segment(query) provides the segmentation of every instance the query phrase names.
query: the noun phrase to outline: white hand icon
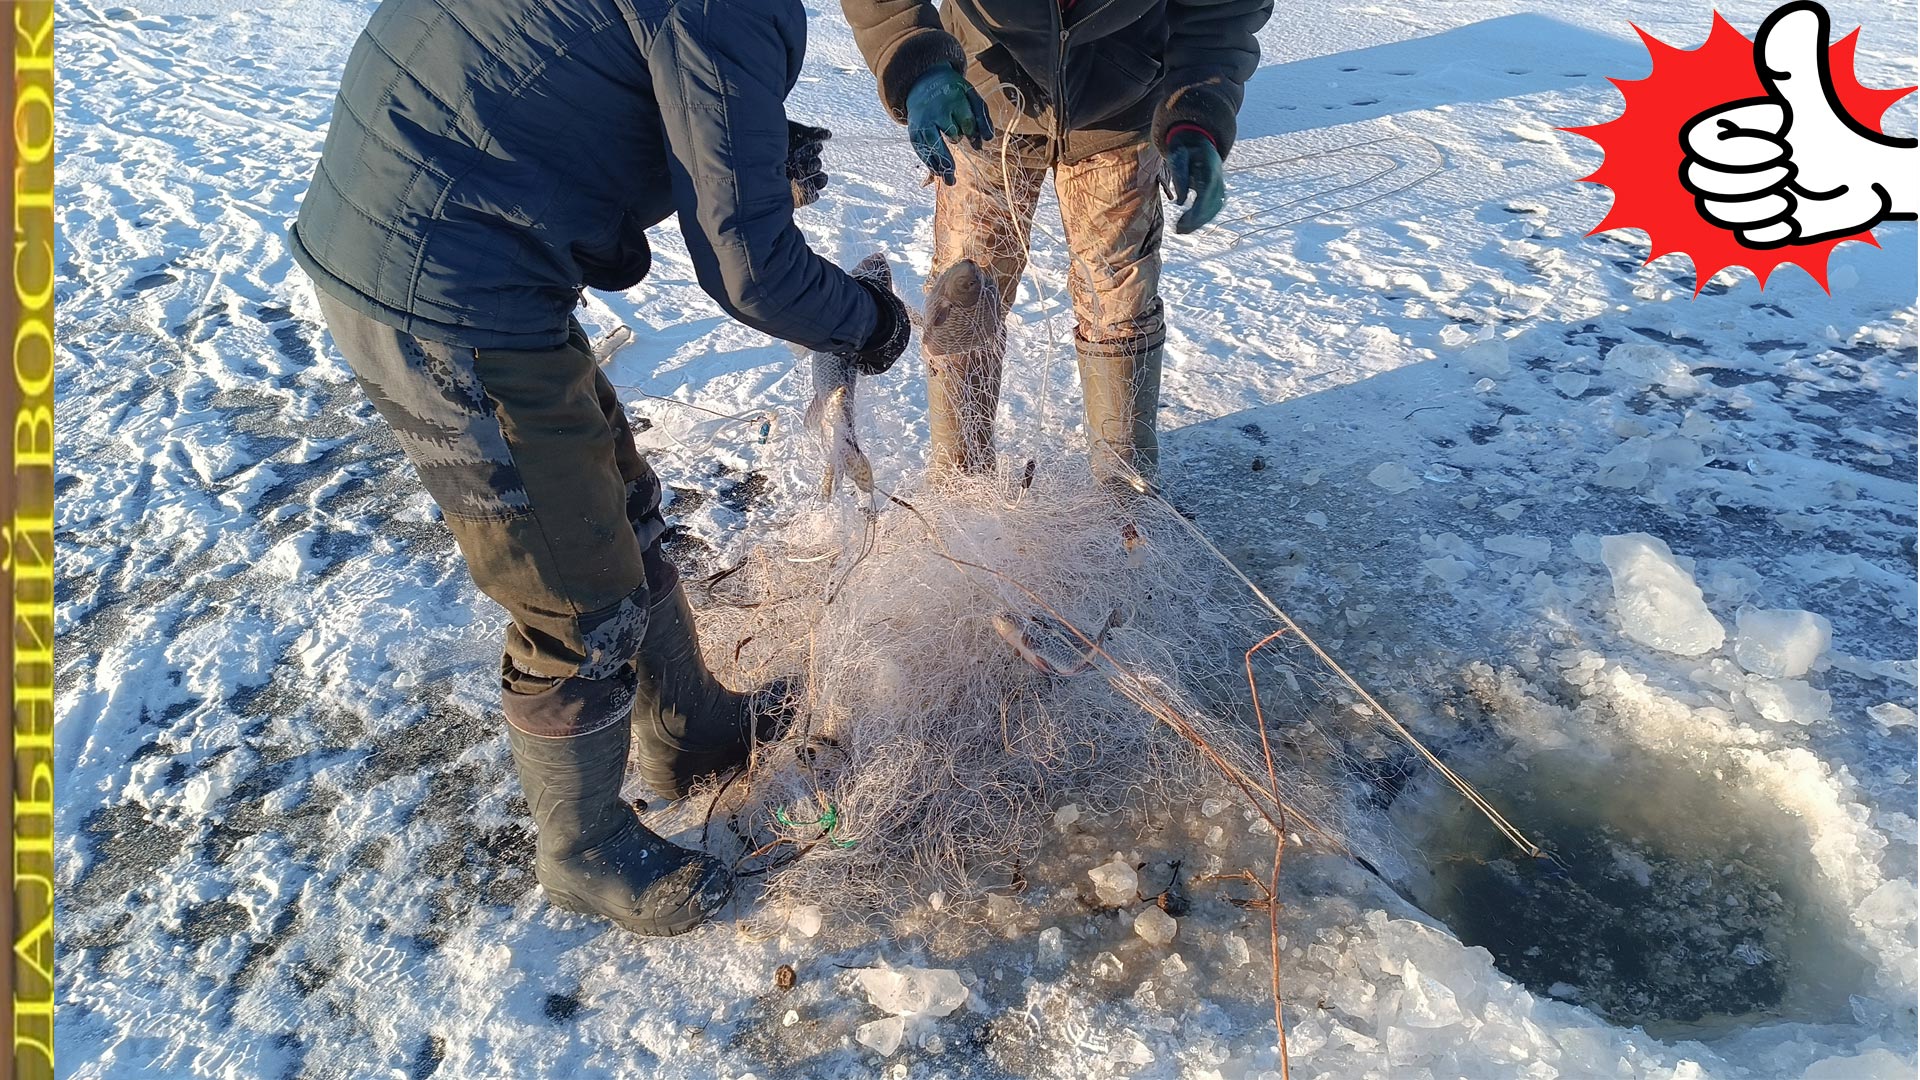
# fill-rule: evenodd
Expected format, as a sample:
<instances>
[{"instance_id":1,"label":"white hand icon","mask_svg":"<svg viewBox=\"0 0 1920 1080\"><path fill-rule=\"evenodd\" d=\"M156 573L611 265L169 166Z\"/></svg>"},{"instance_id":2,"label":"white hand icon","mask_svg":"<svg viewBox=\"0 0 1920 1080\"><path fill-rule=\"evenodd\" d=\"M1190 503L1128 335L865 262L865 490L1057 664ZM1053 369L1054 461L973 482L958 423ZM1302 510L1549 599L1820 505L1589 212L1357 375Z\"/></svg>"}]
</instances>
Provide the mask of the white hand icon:
<instances>
[{"instance_id":1,"label":"white hand icon","mask_svg":"<svg viewBox=\"0 0 1920 1080\"><path fill-rule=\"evenodd\" d=\"M1836 97L1828 63L1829 14L1814 0L1797 0L1771 13L1755 37L1755 63L1768 96L1729 103L1698 115L1680 131L1686 157L1680 176L1706 220L1735 232L1748 247L1768 248L1857 234L1888 219L1913 219L1920 206L1920 151L1914 140L1879 135L1851 119Z\"/></svg>"}]
</instances>

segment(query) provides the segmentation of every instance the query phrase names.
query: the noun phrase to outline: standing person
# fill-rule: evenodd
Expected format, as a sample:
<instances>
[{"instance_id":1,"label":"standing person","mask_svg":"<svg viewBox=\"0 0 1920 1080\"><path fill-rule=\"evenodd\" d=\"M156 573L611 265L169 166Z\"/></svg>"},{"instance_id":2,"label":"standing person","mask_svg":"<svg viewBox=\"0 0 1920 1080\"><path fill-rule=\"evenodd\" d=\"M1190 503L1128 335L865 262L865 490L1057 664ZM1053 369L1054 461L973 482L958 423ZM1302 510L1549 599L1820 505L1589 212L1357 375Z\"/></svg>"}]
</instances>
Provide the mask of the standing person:
<instances>
[{"instance_id":1,"label":"standing person","mask_svg":"<svg viewBox=\"0 0 1920 1080\"><path fill-rule=\"evenodd\" d=\"M320 163L291 235L293 256L314 280L331 334L441 509L478 586L512 615L500 676L511 751L537 830L536 876L551 902L652 936L680 933L708 919L730 895L730 875L716 859L672 845L647 829L619 795L631 743L637 741L643 776L658 793L677 798L694 780L745 760L753 736L750 700L719 685L703 664L685 594L661 549L660 483L637 450L626 414L571 314L583 287L622 290L640 281L651 263L645 230L675 212L701 287L738 321L810 349L841 353L866 373L885 371L907 345L908 317L887 279L854 279L810 252L791 215L826 182L818 167L823 130L788 124L782 105L802 69L806 24L799 0L384 0L352 51Z\"/></svg>"},{"instance_id":2,"label":"standing person","mask_svg":"<svg viewBox=\"0 0 1920 1080\"><path fill-rule=\"evenodd\" d=\"M842 5L888 111L908 128L911 145L943 183L936 194L934 275L963 258L986 269L996 284L1004 319L1023 271L1039 187L1051 169L1071 257L1069 287L1077 322L1075 339L1095 478L1110 488L1131 489L1136 475L1151 485L1157 466L1156 420L1166 327L1158 290L1163 220L1159 192L1163 171L1179 204L1194 199L1176 226L1184 234L1211 221L1224 203L1223 159L1231 150L1245 82L1259 65L1256 33L1271 14L1271 0L945 0L937 12L933 0L843 0ZM930 371L931 460L934 471L990 472L1000 361L941 357L923 340Z\"/></svg>"}]
</instances>

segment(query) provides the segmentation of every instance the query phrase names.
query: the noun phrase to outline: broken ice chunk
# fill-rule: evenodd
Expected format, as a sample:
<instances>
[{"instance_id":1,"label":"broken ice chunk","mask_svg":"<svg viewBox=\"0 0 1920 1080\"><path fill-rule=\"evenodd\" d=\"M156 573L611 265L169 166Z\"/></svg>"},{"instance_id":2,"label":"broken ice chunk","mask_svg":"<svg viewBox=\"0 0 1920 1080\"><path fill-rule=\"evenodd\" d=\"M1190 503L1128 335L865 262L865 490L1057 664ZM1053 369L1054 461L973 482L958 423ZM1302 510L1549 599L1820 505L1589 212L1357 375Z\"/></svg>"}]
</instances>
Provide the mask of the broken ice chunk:
<instances>
[{"instance_id":1,"label":"broken ice chunk","mask_svg":"<svg viewBox=\"0 0 1920 1080\"><path fill-rule=\"evenodd\" d=\"M1035 957L1035 970L1056 970L1065 963L1063 932L1058 926L1043 929L1038 936Z\"/></svg>"},{"instance_id":2,"label":"broken ice chunk","mask_svg":"<svg viewBox=\"0 0 1920 1080\"><path fill-rule=\"evenodd\" d=\"M1868 715L1884 730L1890 730L1897 727L1914 727L1920 724L1920 719L1914 710L1893 702L1887 702L1868 708Z\"/></svg>"},{"instance_id":3,"label":"broken ice chunk","mask_svg":"<svg viewBox=\"0 0 1920 1080\"><path fill-rule=\"evenodd\" d=\"M1452 990L1438 980L1419 971L1412 960L1403 961L1401 974L1404 990L1401 1002L1400 1019L1410 1026L1429 1029L1451 1027L1462 1022L1464 1015Z\"/></svg>"},{"instance_id":4,"label":"broken ice chunk","mask_svg":"<svg viewBox=\"0 0 1920 1080\"><path fill-rule=\"evenodd\" d=\"M883 965L878 967L861 969L858 974L859 983L874 1006L895 1016L924 1014L945 1017L966 1002L970 992L957 971L949 969L928 969L906 966L896 968Z\"/></svg>"},{"instance_id":5,"label":"broken ice chunk","mask_svg":"<svg viewBox=\"0 0 1920 1080\"><path fill-rule=\"evenodd\" d=\"M1569 398L1578 398L1586 392L1591 382L1590 377L1584 373L1568 371L1557 373L1552 380L1553 387L1563 396Z\"/></svg>"},{"instance_id":6,"label":"broken ice chunk","mask_svg":"<svg viewBox=\"0 0 1920 1080\"><path fill-rule=\"evenodd\" d=\"M1506 340L1495 337L1471 343L1461 350L1462 358L1471 373L1484 376L1506 374L1511 370L1510 347Z\"/></svg>"},{"instance_id":7,"label":"broken ice chunk","mask_svg":"<svg viewBox=\"0 0 1920 1080\"><path fill-rule=\"evenodd\" d=\"M901 1016L890 1016L861 1025L857 1030L855 1036L857 1042L878 1053L883 1057L888 1057L897 1050L904 1036L905 1023Z\"/></svg>"},{"instance_id":8,"label":"broken ice chunk","mask_svg":"<svg viewBox=\"0 0 1920 1080\"><path fill-rule=\"evenodd\" d=\"M1700 382L1686 365L1671 351L1663 346L1647 343L1627 343L1614 346L1605 354L1604 365L1642 387L1660 387L1676 395L1690 395L1698 391Z\"/></svg>"},{"instance_id":9,"label":"broken ice chunk","mask_svg":"<svg viewBox=\"0 0 1920 1080\"><path fill-rule=\"evenodd\" d=\"M1735 660L1748 672L1770 678L1796 678L1806 674L1832 643L1831 621L1820 615L1802 610L1763 610L1744 606L1736 616Z\"/></svg>"},{"instance_id":10,"label":"broken ice chunk","mask_svg":"<svg viewBox=\"0 0 1920 1080\"><path fill-rule=\"evenodd\" d=\"M1131 864L1117 857L1112 861L1088 871L1088 876L1093 880L1097 896L1102 903L1110 907L1118 907L1130 904L1138 899L1138 873Z\"/></svg>"},{"instance_id":11,"label":"broken ice chunk","mask_svg":"<svg viewBox=\"0 0 1920 1080\"><path fill-rule=\"evenodd\" d=\"M1725 629L1707 607L1690 571L1682 567L1666 543L1643 532L1601 538L1601 554L1610 572L1623 633L1640 643L1685 656L1697 656L1719 648L1725 641Z\"/></svg>"},{"instance_id":12,"label":"broken ice chunk","mask_svg":"<svg viewBox=\"0 0 1920 1080\"><path fill-rule=\"evenodd\" d=\"M1900 879L1893 879L1885 882L1855 907L1854 916L1857 921L1870 925L1889 926L1909 926L1915 921L1916 909L1920 907L1920 894L1913 883Z\"/></svg>"},{"instance_id":13,"label":"broken ice chunk","mask_svg":"<svg viewBox=\"0 0 1920 1080\"><path fill-rule=\"evenodd\" d=\"M1831 715L1831 695L1799 680L1772 680L1752 678L1744 688L1746 696L1761 716L1776 723L1793 723L1805 726L1823 722Z\"/></svg>"},{"instance_id":14,"label":"broken ice chunk","mask_svg":"<svg viewBox=\"0 0 1920 1080\"><path fill-rule=\"evenodd\" d=\"M1079 820L1081 812L1077 804L1069 803L1057 809L1054 815L1054 823L1057 828L1064 830L1069 828Z\"/></svg>"},{"instance_id":15,"label":"broken ice chunk","mask_svg":"<svg viewBox=\"0 0 1920 1080\"><path fill-rule=\"evenodd\" d=\"M1152 945L1165 946L1172 942L1177 932L1177 920L1167 914L1157 906L1148 906L1137 915L1134 922L1135 933Z\"/></svg>"},{"instance_id":16,"label":"broken ice chunk","mask_svg":"<svg viewBox=\"0 0 1920 1080\"><path fill-rule=\"evenodd\" d=\"M1483 546L1489 551L1512 556L1531 561L1543 561L1548 558L1552 550L1551 542L1543 538L1516 534L1503 534L1483 540Z\"/></svg>"},{"instance_id":17,"label":"broken ice chunk","mask_svg":"<svg viewBox=\"0 0 1920 1080\"><path fill-rule=\"evenodd\" d=\"M789 911L787 921L788 927L804 937L812 938L818 934L822 926L823 914L821 909L814 905L798 905Z\"/></svg>"},{"instance_id":18,"label":"broken ice chunk","mask_svg":"<svg viewBox=\"0 0 1920 1080\"><path fill-rule=\"evenodd\" d=\"M1420 486L1421 480L1412 470L1401 462L1383 462L1368 473L1368 479L1375 485L1392 493L1402 493Z\"/></svg>"},{"instance_id":19,"label":"broken ice chunk","mask_svg":"<svg viewBox=\"0 0 1920 1080\"><path fill-rule=\"evenodd\" d=\"M1801 1080L1909 1080L1913 1073L1913 1067L1898 1054L1883 1048L1877 1048L1862 1054L1825 1057L1809 1066L1802 1075Z\"/></svg>"}]
</instances>

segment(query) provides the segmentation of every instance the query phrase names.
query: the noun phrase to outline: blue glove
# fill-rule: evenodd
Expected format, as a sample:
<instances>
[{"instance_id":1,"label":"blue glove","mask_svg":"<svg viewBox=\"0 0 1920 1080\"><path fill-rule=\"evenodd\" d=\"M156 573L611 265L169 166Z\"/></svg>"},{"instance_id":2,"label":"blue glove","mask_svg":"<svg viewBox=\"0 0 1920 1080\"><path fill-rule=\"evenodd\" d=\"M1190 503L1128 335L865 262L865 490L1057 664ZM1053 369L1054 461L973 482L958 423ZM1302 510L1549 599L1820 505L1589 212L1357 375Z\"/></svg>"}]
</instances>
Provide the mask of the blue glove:
<instances>
[{"instance_id":1,"label":"blue glove","mask_svg":"<svg viewBox=\"0 0 1920 1080\"><path fill-rule=\"evenodd\" d=\"M951 65L940 62L925 73L909 91L906 101L908 130L912 146L926 167L950 185L955 182L955 163L946 142L968 138L975 149L994 137L985 102Z\"/></svg>"},{"instance_id":2,"label":"blue glove","mask_svg":"<svg viewBox=\"0 0 1920 1080\"><path fill-rule=\"evenodd\" d=\"M1176 225L1176 232L1182 234L1192 233L1213 220L1224 206L1225 194L1223 162L1212 140L1197 128L1175 129L1167 140L1166 159L1169 179L1173 187L1174 203L1185 206L1191 191L1194 204L1182 214Z\"/></svg>"}]
</instances>

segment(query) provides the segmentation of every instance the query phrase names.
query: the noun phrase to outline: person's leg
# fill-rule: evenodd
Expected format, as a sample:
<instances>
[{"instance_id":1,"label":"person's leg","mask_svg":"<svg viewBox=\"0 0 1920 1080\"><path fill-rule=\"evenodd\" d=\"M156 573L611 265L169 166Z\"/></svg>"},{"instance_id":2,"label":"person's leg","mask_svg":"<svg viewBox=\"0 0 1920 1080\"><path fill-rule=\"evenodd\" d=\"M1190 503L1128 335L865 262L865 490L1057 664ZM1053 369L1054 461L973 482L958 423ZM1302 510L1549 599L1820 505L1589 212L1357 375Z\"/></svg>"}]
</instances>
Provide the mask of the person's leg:
<instances>
[{"instance_id":1,"label":"person's leg","mask_svg":"<svg viewBox=\"0 0 1920 1080\"><path fill-rule=\"evenodd\" d=\"M634 444L629 419L611 384L596 370L594 392L614 438L615 461L625 485L626 516L639 546L650 605L638 653L638 686L631 713L637 767L644 782L657 795L671 799L682 798L697 781L746 763L756 734L768 738L772 731L755 732L753 699L733 692L713 677L702 656L695 621L676 566L664 555L660 541L666 527L660 511L661 492L659 480Z\"/></svg>"},{"instance_id":2,"label":"person's leg","mask_svg":"<svg viewBox=\"0 0 1920 1080\"><path fill-rule=\"evenodd\" d=\"M952 186L937 182L934 228L935 250L930 282L960 259L969 259L985 270L997 289L1000 320L1011 307L1025 266L1033 214L1046 170L1022 160L1041 150L1034 140L1018 136L1005 136L977 151L963 145L955 146L956 178ZM1004 347L1003 333L982 334L986 347L942 354L922 335L929 380L930 472L990 473L995 467L993 428L1001 384Z\"/></svg>"},{"instance_id":3,"label":"person's leg","mask_svg":"<svg viewBox=\"0 0 1920 1080\"><path fill-rule=\"evenodd\" d=\"M441 509L478 587L511 614L500 683L511 748L538 832L536 876L555 905L600 914L642 934L675 934L702 923L724 904L731 885L719 861L671 845L645 828L619 795L630 742L629 715L640 683L636 666L650 605L640 535L629 515L629 486L616 431L597 398L598 369L582 333L558 349L534 351L471 350L420 341L322 297L322 308L333 337Z\"/></svg>"},{"instance_id":4,"label":"person's leg","mask_svg":"<svg viewBox=\"0 0 1920 1080\"><path fill-rule=\"evenodd\" d=\"M1057 167L1055 181L1071 256L1069 284L1076 312L1076 348L1086 406L1092 468L1097 481L1116 490L1134 490L1136 479L1153 485L1158 462L1156 425L1165 331L1159 287L1163 217L1160 190L1161 154L1148 142Z\"/></svg>"}]
</instances>

